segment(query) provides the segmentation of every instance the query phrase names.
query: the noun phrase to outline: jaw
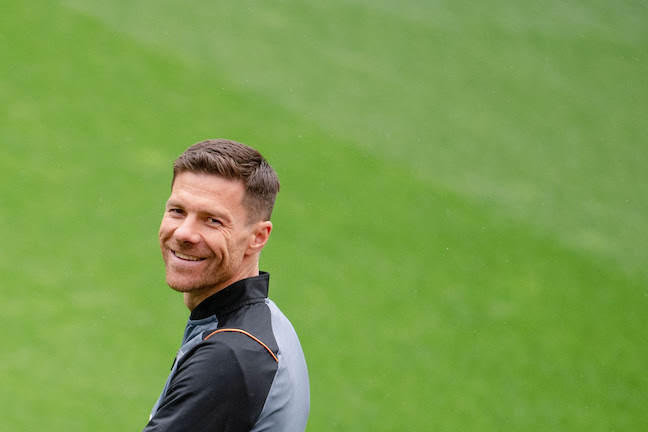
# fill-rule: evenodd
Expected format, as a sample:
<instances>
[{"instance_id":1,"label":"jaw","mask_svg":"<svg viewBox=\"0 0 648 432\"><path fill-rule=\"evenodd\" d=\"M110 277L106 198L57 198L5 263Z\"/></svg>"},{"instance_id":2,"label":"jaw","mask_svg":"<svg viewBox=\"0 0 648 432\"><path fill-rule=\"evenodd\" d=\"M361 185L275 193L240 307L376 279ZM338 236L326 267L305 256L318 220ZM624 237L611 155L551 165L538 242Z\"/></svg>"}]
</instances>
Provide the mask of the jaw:
<instances>
[{"instance_id":1,"label":"jaw","mask_svg":"<svg viewBox=\"0 0 648 432\"><path fill-rule=\"evenodd\" d=\"M206 298L239 280L259 275L258 262L259 254L246 254L240 251L232 255L218 256L212 255L208 257L198 253L188 254L175 251L162 243L162 253L166 268L166 282L174 290L183 293L185 305L191 310Z\"/></svg>"},{"instance_id":2,"label":"jaw","mask_svg":"<svg viewBox=\"0 0 648 432\"><path fill-rule=\"evenodd\" d=\"M196 259L193 257L190 259L183 258L183 254L177 254L170 249L166 248L163 253L163 256L166 268L166 280L168 285L176 291L186 292L201 288L206 285L208 281L204 279L209 273L210 260L205 258L201 259Z\"/></svg>"}]
</instances>

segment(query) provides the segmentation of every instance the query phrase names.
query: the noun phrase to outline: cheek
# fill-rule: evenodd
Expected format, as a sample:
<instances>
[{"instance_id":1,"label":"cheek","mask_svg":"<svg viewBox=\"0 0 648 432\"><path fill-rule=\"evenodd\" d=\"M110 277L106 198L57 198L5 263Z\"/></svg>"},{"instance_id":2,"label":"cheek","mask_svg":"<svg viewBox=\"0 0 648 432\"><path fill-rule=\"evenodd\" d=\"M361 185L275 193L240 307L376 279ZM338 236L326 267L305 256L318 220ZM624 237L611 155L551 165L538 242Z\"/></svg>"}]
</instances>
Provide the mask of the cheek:
<instances>
[{"instance_id":1,"label":"cheek","mask_svg":"<svg viewBox=\"0 0 648 432\"><path fill-rule=\"evenodd\" d=\"M242 258L245 254L245 252L247 249L248 244L247 243L247 238L242 237L236 240L236 242L232 244L232 248L231 248L233 253L236 253L236 255Z\"/></svg>"},{"instance_id":2,"label":"cheek","mask_svg":"<svg viewBox=\"0 0 648 432\"><path fill-rule=\"evenodd\" d=\"M220 233L214 233L207 239L205 239L206 244L212 251L215 255L220 257L225 260L230 260L234 259L238 254L238 246L235 241L231 238Z\"/></svg>"},{"instance_id":3,"label":"cheek","mask_svg":"<svg viewBox=\"0 0 648 432\"><path fill-rule=\"evenodd\" d=\"M171 222L166 218L167 217L163 218L160 226L158 235L160 240L166 239L170 237L170 236L173 232L173 227Z\"/></svg>"}]
</instances>

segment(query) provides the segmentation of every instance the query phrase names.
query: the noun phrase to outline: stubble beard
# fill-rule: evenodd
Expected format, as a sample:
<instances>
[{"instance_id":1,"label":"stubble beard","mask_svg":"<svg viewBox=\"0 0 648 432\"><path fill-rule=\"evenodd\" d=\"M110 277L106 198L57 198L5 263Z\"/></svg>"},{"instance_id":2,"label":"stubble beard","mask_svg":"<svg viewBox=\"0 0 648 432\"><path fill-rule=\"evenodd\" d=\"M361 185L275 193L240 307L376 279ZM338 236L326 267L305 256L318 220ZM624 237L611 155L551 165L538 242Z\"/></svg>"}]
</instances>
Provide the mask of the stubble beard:
<instances>
[{"instance_id":1,"label":"stubble beard","mask_svg":"<svg viewBox=\"0 0 648 432\"><path fill-rule=\"evenodd\" d=\"M174 268L173 264L168 262L175 258L165 255L164 258L166 270L166 282L169 287L177 292L186 293L198 293L208 291L215 288L224 288L223 284L227 283L227 281L234 277L235 272L231 263L224 262L222 259L211 268L198 271L204 274L198 275L191 271L186 269L181 270ZM171 250L167 249L168 255L174 255Z\"/></svg>"}]
</instances>

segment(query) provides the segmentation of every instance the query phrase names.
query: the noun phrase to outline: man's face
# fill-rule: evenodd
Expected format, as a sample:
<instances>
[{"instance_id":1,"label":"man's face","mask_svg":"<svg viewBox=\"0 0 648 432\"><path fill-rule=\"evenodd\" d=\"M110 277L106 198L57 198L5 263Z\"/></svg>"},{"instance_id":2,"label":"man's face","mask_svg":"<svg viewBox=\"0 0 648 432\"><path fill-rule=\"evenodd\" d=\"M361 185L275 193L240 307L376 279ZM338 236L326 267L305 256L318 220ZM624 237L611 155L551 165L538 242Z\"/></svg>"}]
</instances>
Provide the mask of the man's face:
<instances>
[{"instance_id":1,"label":"man's face","mask_svg":"<svg viewBox=\"0 0 648 432\"><path fill-rule=\"evenodd\" d=\"M255 237L253 226L247 223L247 212L241 203L245 192L242 182L232 181L211 175L182 172L176 176L170 197L160 226L159 237L161 249L166 268L166 279L169 286L177 291L198 295L214 293L240 279L252 276L257 264L250 257L251 252L250 247Z\"/></svg>"}]
</instances>

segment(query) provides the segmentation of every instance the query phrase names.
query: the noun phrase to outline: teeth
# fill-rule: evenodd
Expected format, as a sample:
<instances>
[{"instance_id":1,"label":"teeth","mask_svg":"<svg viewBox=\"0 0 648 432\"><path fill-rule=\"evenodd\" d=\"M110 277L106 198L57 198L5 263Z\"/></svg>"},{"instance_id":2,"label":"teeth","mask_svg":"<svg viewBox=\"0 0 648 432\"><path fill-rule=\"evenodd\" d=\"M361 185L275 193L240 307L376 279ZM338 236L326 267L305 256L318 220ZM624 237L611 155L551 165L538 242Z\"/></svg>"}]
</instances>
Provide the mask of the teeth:
<instances>
[{"instance_id":1,"label":"teeth","mask_svg":"<svg viewBox=\"0 0 648 432\"><path fill-rule=\"evenodd\" d=\"M194 261L199 261L203 259L203 258L196 257L188 255L183 254L179 252L174 252L175 255L180 258L185 260Z\"/></svg>"}]
</instances>

